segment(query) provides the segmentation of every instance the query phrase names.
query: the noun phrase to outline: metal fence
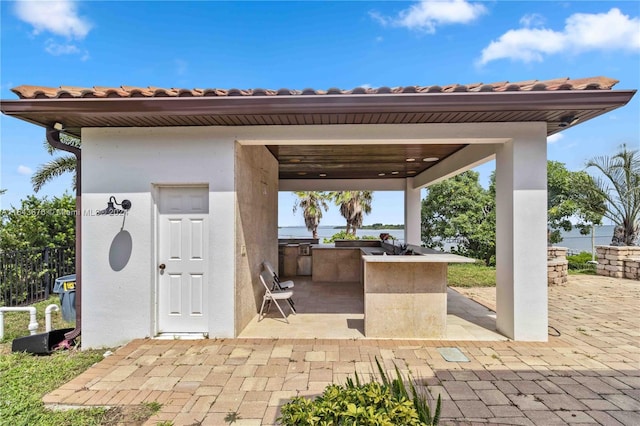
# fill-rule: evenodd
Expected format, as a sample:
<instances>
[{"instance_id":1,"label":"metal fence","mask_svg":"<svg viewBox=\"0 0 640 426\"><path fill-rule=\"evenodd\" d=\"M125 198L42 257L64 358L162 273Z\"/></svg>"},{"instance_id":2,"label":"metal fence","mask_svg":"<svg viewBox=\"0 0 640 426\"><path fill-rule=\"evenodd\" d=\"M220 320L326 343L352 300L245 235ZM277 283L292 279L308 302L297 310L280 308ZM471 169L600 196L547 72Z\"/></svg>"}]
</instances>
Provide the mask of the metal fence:
<instances>
[{"instance_id":1,"label":"metal fence","mask_svg":"<svg viewBox=\"0 0 640 426\"><path fill-rule=\"evenodd\" d=\"M46 299L50 296L55 279L60 276L74 273L75 267L75 252L74 247L55 247L53 248L45 248L14 251L0 252L0 306L15 306L28 305Z\"/></svg>"}]
</instances>

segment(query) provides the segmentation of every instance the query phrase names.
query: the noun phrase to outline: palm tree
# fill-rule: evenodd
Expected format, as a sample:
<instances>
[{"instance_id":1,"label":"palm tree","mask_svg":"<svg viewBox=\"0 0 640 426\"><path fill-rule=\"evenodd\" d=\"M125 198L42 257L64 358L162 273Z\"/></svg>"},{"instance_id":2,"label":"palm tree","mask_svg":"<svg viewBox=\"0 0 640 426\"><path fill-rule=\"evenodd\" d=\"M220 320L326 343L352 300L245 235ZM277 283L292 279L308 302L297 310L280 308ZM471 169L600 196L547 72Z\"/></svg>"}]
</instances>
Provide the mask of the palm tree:
<instances>
[{"instance_id":1,"label":"palm tree","mask_svg":"<svg viewBox=\"0 0 640 426\"><path fill-rule=\"evenodd\" d=\"M295 214L298 207L302 210L307 229L311 232L314 239L318 238L317 230L322 216L322 209L328 211L327 196L324 192L315 191L299 192L294 192L298 199L295 203L293 209L293 213Z\"/></svg>"},{"instance_id":2,"label":"palm tree","mask_svg":"<svg viewBox=\"0 0 640 426\"><path fill-rule=\"evenodd\" d=\"M355 236L358 228L362 226L364 214L369 214L371 211L371 206L373 195L373 191L341 191L339 192L331 192L329 196L340 209L340 213L346 219L346 234L350 233Z\"/></svg>"},{"instance_id":3,"label":"palm tree","mask_svg":"<svg viewBox=\"0 0 640 426\"><path fill-rule=\"evenodd\" d=\"M59 176L67 172L73 172L76 170L76 157L70 154L56 157L47 163L40 166L36 171L31 178L31 182L33 186L34 191L37 192L47 183ZM62 143L75 147L80 147L80 139L74 137L66 134L61 134L60 137ZM54 155L58 150L50 145L45 140L44 144L47 151L50 155ZM73 187L75 189L76 185L75 176L74 172Z\"/></svg>"},{"instance_id":4,"label":"palm tree","mask_svg":"<svg viewBox=\"0 0 640 426\"><path fill-rule=\"evenodd\" d=\"M640 156L638 150L630 150L623 144L618 152L612 156L600 156L587 161L587 167L595 167L603 175L596 179L597 192L606 200L607 207L604 215L616 224L612 245L635 245L640 231Z\"/></svg>"}]
</instances>

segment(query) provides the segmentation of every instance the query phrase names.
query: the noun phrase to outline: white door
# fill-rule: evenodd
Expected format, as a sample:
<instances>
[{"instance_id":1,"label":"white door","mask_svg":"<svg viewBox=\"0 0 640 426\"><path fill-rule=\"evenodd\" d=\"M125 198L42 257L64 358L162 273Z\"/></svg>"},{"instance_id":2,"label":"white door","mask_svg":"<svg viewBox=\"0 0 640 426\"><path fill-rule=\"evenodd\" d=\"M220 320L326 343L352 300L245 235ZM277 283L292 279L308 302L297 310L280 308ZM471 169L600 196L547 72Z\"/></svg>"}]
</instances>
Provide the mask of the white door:
<instances>
[{"instance_id":1,"label":"white door","mask_svg":"<svg viewBox=\"0 0 640 426\"><path fill-rule=\"evenodd\" d=\"M207 303L209 294L208 259L208 187L160 187L159 207L158 286L158 333L207 333Z\"/></svg>"}]
</instances>

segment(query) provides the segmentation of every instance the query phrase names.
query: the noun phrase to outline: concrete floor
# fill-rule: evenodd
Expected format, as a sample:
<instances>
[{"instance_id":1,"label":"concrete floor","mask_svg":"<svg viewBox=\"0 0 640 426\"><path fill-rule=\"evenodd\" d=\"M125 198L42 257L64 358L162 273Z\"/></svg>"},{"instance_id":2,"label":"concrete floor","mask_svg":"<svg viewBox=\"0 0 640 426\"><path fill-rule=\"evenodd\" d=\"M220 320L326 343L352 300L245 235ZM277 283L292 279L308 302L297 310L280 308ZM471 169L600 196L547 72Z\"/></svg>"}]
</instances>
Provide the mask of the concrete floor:
<instances>
[{"instance_id":1,"label":"concrete floor","mask_svg":"<svg viewBox=\"0 0 640 426\"><path fill-rule=\"evenodd\" d=\"M271 307L267 315L261 320L257 317L252 320L239 336L241 338L284 338L357 339L364 338L364 305L362 284L357 282L340 283L314 282L307 277L295 277L294 300L297 314L292 314L287 303L283 301L278 302L288 318L288 324L274 305ZM496 317L494 312L449 288L447 296L448 308L446 337L442 340L493 341L508 340L496 331Z\"/></svg>"}]
</instances>

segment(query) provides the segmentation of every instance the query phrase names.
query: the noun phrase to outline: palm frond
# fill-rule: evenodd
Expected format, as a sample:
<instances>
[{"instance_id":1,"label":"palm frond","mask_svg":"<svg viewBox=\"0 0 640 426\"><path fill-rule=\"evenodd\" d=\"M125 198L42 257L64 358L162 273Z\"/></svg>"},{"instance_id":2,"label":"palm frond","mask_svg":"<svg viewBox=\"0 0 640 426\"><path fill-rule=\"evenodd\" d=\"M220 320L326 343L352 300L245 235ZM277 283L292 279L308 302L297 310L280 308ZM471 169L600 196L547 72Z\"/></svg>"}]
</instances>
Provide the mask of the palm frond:
<instances>
[{"instance_id":1,"label":"palm frond","mask_svg":"<svg viewBox=\"0 0 640 426\"><path fill-rule=\"evenodd\" d=\"M72 155L58 157L43 165L38 168L31 178L31 182L33 186L34 191L37 192L47 183L66 172L73 172L76 168L76 158ZM75 180L74 182L74 190L75 188Z\"/></svg>"}]
</instances>

